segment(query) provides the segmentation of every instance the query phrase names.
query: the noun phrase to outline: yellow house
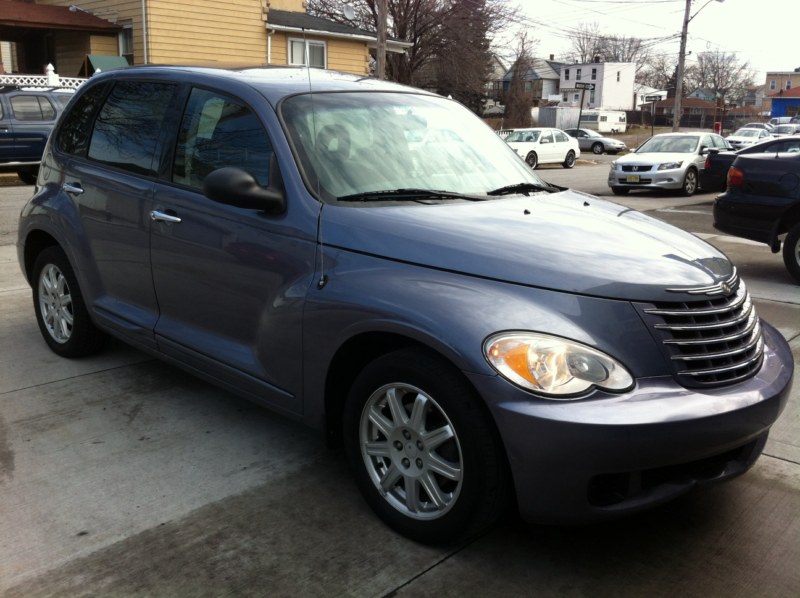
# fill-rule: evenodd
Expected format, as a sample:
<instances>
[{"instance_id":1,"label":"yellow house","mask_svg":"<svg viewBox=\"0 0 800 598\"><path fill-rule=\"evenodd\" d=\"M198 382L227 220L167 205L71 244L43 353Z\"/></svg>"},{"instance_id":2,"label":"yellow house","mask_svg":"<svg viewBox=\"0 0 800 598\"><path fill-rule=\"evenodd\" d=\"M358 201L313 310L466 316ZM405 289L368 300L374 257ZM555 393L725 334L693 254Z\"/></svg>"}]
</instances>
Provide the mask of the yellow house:
<instances>
[{"instance_id":1,"label":"yellow house","mask_svg":"<svg viewBox=\"0 0 800 598\"><path fill-rule=\"evenodd\" d=\"M366 75L370 73L370 49L376 46L376 34L309 15L302 0L118 0L0 0L0 43L0 47L11 47L11 57L2 56L6 71L40 73L49 62L61 76L90 75L98 65L111 66L114 61L91 60L97 56L121 56L130 64L179 64L228 67L266 65L306 65ZM412 44L390 39L386 51L402 52Z\"/></svg>"}]
</instances>

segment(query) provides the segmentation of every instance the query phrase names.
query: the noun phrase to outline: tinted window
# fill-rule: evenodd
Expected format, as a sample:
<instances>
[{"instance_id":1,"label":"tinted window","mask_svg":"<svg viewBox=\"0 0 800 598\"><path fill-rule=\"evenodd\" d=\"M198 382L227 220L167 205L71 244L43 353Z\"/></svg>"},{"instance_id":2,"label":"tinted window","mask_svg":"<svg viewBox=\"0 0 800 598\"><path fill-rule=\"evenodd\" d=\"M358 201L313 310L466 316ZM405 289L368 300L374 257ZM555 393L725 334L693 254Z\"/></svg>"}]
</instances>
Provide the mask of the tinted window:
<instances>
[{"instance_id":1,"label":"tinted window","mask_svg":"<svg viewBox=\"0 0 800 598\"><path fill-rule=\"evenodd\" d=\"M17 95L10 98L10 101L13 114L16 119L22 121L46 121L53 120L56 115L56 111L54 107L46 97L33 95Z\"/></svg>"},{"instance_id":2,"label":"tinted window","mask_svg":"<svg viewBox=\"0 0 800 598\"><path fill-rule=\"evenodd\" d=\"M116 84L97 116L88 151L88 157L95 161L145 175L154 175L158 168L154 158L163 126L164 117L169 107L175 88L173 84L133 81L123 81Z\"/></svg>"},{"instance_id":3,"label":"tinted window","mask_svg":"<svg viewBox=\"0 0 800 598\"><path fill-rule=\"evenodd\" d=\"M60 150L68 153L81 155L85 154L91 132L91 118L105 95L108 85L102 84L90 88L78 99L66 116L57 135L56 143Z\"/></svg>"},{"instance_id":4,"label":"tinted window","mask_svg":"<svg viewBox=\"0 0 800 598\"><path fill-rule=\"evenodd\" d=\"M225 166L234 166L249 172L263 187L268 185L269 162L272 151L267 135L256 116L248 107L229 97L208 90L194 89L190 96L181 126L173 167L173 181L198 189L202 188L203 181L210 172Z\"/></svg>"}]
</instances>

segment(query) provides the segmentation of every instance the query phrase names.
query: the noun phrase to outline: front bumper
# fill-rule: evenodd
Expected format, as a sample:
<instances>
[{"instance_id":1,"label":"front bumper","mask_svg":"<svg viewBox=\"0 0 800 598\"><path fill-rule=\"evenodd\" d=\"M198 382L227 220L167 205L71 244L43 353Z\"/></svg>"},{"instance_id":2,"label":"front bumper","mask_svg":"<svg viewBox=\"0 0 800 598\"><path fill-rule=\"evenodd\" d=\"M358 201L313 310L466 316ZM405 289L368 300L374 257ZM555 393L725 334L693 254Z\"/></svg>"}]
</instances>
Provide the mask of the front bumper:
<instances>
[{"instance_id":1,"label":"front bumper","mask_svg":"<svg viewBox=\"0 0 800 598\"><path fill-rule=\"evenodd\" d=\"M701 484L728 479L746 471L761 454L769 429L787 403L793 375L793 359L787 343L769 324L763 324L765 343L764 365L756 376L736 385L700 391L683 388L668 377L638 379L635 389L622 395L610 395L579 401L544 401L512 387L501 378L471 376L482 397L493 397L488 402L504 442L512 472L520 514L528 521L546 523L578 523L602 520L648 508L674 498Z\"/></svg>"},{"instance_id":2,"label":"front bumper","mask_svg":"<svg viewBox=\"0 0 800 598\"><path fill-rule=\"evenodd\" d=\"M657 189L678 190L682 188L686 171L685 169L657 170L647 170L636 172L624 172L618 168L609 171L608 182L608 187L619 187L633 189Z\"/></svg>"}]
</instances>

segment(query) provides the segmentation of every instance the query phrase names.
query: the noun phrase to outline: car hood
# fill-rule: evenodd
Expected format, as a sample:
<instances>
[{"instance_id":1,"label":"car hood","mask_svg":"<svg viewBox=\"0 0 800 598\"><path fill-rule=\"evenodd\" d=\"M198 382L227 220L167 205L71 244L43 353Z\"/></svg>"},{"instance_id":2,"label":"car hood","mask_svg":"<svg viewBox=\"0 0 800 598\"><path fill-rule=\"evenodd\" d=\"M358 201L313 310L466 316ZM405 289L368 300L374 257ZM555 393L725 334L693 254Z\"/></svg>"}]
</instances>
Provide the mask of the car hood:
<instances>
[{"instance_id":1,"label":"car hood","mask_svg":"<svg viewBox=\"0 0 800 598\"><path fill-rule=\"evenodd\" d=\"M693 161L697 156L690 153L684 153L644 152L642 153L631 153L614 160L618 164L657 164L673 162L678 162Z\"/></svg>"},{"instance_id":2,"label":"car hood","mask_svg":"<svg viewBox=\"0 0 800 598\"><path fill-rule=\"evenodd\" d=\"M730 278L734 269L725 256L697 237L633 210L575 191L459 203L342 206L324 205L320 227L322 244L391 260L512 283L588 295L630 300L676 300L675 289L709 286Z\"/></svg>"}]
</instances>

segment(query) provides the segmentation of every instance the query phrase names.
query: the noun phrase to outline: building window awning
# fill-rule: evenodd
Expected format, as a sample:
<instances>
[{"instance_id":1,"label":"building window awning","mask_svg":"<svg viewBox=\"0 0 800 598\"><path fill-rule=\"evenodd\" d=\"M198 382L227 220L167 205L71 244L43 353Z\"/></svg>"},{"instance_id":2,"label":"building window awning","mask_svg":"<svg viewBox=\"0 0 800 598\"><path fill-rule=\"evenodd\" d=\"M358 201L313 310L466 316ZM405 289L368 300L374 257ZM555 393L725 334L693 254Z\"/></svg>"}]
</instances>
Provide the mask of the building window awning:
<instances>
[{"instance_id":1,"label":"building window awning","mask_svg":"<svg viewBox=\"0 0 800 598\"><path fill-rule=\"evenodd\" d=\"M109 70L130 66L127 60L124 56L104 55L86 55L83 66L78 76L87 77L92 75L98 71L105 72Z\"/></svg>"}]
</instances>

